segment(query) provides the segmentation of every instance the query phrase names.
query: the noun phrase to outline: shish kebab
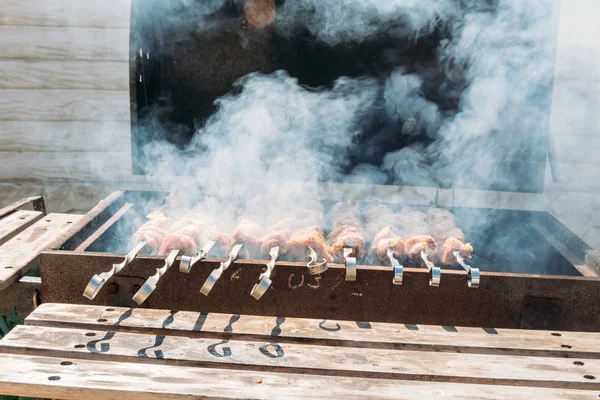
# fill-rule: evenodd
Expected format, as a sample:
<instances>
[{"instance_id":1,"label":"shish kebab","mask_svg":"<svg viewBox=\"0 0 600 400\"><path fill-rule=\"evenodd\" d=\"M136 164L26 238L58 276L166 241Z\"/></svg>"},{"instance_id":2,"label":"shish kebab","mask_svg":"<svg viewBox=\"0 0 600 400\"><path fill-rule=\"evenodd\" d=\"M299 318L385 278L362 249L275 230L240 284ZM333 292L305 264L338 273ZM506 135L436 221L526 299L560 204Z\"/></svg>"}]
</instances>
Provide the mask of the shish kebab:
<instances>
[{"instance_id":1,"label":"shish kebab","mask_svg":"<svg viewBox=\"0 0 600 400\"><path fill-rule=\"evenodd\" d=\"M294 260L302 257L308 248L313 255L312 259L322 258L325 263L345 259L350 255L360 258L365 255L365 234L373 238L371 245L371 254L395 267L394 283L401 283L402 267L398 261L406 257L416 261L420 258L427 264L433 265L429 259L438 260L438 243L442 243L441 264L461 264L469 273L477 271L464 264L464 260L471 257L472 247L464 242L464 234L457 228L453 215L444 209L431 209L427 215L410 209L397 213L382 205L374 207L365 213L365 228L361 222L361 216L355 203L345 201L335 204L327 215L332 230L326 241L319 227L323 218L322 209L315 208L306 212L310 217L300 219L286 218L264 230L256 223L249 219L242 219L233 235L224 234L214 226L204 223L200 212L192 211L173 224L162 208L148 215L148 221L140 227L134 235L137 251L146 246L165 255L179 249L184 255L180 268L184 272L189 272L193 264L205 257L216 243L224 250L234 248L239 251L242 243L246 245L245 257L267 256L270 260L260 281L250 294L259 299L270 285L270 275L279 256L288 254L288 258ZM238 256L230 254L229 264ZM196 251L203 242L204 246L198 254ZM353 254L345 253L349 248ZM402 236L410 238L404 241Z\"/></svg>"}]
</instances>

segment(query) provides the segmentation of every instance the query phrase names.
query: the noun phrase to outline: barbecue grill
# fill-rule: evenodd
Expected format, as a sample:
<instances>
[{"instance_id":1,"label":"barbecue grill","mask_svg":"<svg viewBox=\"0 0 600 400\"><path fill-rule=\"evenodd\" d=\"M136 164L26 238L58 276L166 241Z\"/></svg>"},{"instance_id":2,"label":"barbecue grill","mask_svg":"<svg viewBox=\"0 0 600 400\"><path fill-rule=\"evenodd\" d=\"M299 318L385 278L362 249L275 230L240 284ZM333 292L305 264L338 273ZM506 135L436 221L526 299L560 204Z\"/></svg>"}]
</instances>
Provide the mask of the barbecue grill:
<instances>
[{"instance_id":1,"label":"barbecue grill","mask_svg":"<svg viewBox=\"0 0 600 400\"><path fill-rule=\"evenodd\" d=\"M209 247L196 257L143 255L122 238L131 236L146 216L165 201L166 192L127 191L113 193L73 225L39 254L42 302L149 308L186 311L415 324L592 331L600 331L600 277L589 261L590 246L547 212L461 207L437 197L428 204L411 205L420 211L439 206L450 210L476 250L467 267L418 268L381 265L373 260L355 259L348 253L344 263L328 263L326 270L313 255L308 263L262 259L250 260L214 256ZM182 149L215 111L214 100L230 91L239 78L251 72L271 73L282 68L311 90L327 89L338 76L380 76L389 74L398 61L428 79L424 89L442 108L451 111L457 109L458 96L467 87L456 65L455 95L439 94L448 69L435 64L435 48L451 34L442 20L429 34L398 48L389 43L386 32L365 42L344 46L316 45L311 33L300 29L289 36L268 27L263 29L248 22L242 3L230 2L206 17L212 31L199 33L193 22L202 13L197 3L175 6L158 1L132 1L130 65L133 169L138 174L150 173L148 165L161 162L160 156L145 150L150 142L167 141ZM497 138L498 147L509 146L521 148L494 167L502 171L485 182L461 182L465 189L543 192L547 136L514 144L521 132L507 132ZM371 148L382 141L388 151L400 149L426 137L399 138L377 135L368 129L377 123L367 119L365 133L356 143L356 150L347 154L347 171L364 162L381 162ZM540 87L540 102L550 103L551 87ZM452 176L446 176L435 190L454 188ZM358 205L364 210L376 203L366 198ZM13 281L25 272L26 266L14 269ZM396 211L406 204L382 201ZM322 205L328 210L334 202L322 198ZM486 157L483 152L468 155L473 158ZM494 8L490 1L481 9ZM180 155L202 157L201 153ZM211 278L210 288L202 286ZM538 122L547 127L547 119ZM468 176L472 171L460 171Z\"/></svg>"}]
</instances>

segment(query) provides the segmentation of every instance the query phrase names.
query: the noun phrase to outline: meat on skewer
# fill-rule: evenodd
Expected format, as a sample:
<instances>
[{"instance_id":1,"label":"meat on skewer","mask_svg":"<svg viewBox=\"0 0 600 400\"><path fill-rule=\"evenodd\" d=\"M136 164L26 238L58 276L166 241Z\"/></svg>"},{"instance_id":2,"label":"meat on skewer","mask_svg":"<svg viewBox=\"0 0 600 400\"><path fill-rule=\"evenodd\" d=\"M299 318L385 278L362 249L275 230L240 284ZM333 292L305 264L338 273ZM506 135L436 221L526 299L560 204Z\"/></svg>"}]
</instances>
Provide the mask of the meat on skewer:
<instances>
[{"instance_id":1,"label":"meat on skewer","mask_svg":"<svg viewBox=\"0 0 600 400\"><path fill-rule=\"evenodd\" d=\"M449 265L454 265L459 264L454 254L454 252L458 250L460 255L465 259L469 259L472 257L473 247L468 243L465 244L461 241L455 238L450 237L446 240L442 246L442 253L441 260L442 264Z\"/></svg>"},{"instance_id":2,"label":"meat on skewer","mask_svg":"<svg viewBox=\"0 0 600 400\"><path fill-rule=\"evenodd\" d=\"M361 216L356 203L349 201L341 201L334 205L327 215L328 220L333 231L327 236L327 241L331 247L331 251L334 258L340 261L344 260L344 248L350 248L354 249L354 256L361 259L365 254L365 239L361 222Z\"/></svg>"},{"instance_id":3,"label":"meat on skewer","mask_svg":"<svg viewBox=\"0 0 600 400\"><path fill-rule=\"evenodd\" d=\"M421 256L421 251L425 251L425 252L431 259L437 257L438 247L437 243L434 238L428 235L420 235L412 237L405 242L406 250L408 256L415 261L420 260Z\"/></svg>"},{"instance_id":4,"label":"meat on skewer","mask_svg":"<svg viewBox=\"0 0 600 400\"><path fill-rule=\"evenodd\" d=\"M314 249L320 259L324 259L328 262L333 262L333 257L331 254L331 250L324 237L317 226L310 227L300 228L292 232L287 242L288 248L287 253L290 258L297 260L306 259L307 249L310 247Z\"/></svg>"},{"instance_id":5,"label":"meat on skewer","mask_svg":"<svg viewBox=\"0 0 600 400\"><path fill-rule=\"evenodd\" d=\"M406 254L406 248L404 240L399 236L396 235L389 226L384 228L375 235L371 245L371 251L373 255L386 264L391 265L390 261L388 257L388 249L393 249L393 256L397 259L403 258Z\"/></svg>"},{"instance_id":6,"label":"meat on skewer","mask_svg":"<svg viewBox=\"0 0 600 400\"><path fill-rule=\"evenodd\" d=\"M339 260L343 260L344 256L343 252L344 248L351 248L355 250L354 256L357 258L362 258L365 254L365 240L364 236L356 226L346 225L342 225L333 231L328 235L327 240L331 247L331 252L335 259Z\"/></svg>"},{"instance_id":7,"label":"meat on skewer","mask_svg":"<svg viewBox=\"0 0 600 400\"><path fill-rule=\"evenodd\" d=\"M252 259L257 258L260 254L262 240L261 240L265 233L264 228L257 223L249 219L241 219L237 227L232 236L231 241L233 243L244 243L244 247L242 249L242 257L245 258Z\"/></svg>"},{"instance_id":8,"label":"meat on skewer","mask_svg":"<svg viewBox=\"0 0 600 400\"><path fill-rule=\"evenodd\" d=\"M439 243L443 243L442 246L441 263L447 265L456 265L458 262L454 254L457 249L463 258L470 259L474 248L468 243L465 244L465 236L462 230L457 227L454 216L446 209L435 208L428 211L427 218L432 228L432 235Z\"/></svg>"}]
</instances>

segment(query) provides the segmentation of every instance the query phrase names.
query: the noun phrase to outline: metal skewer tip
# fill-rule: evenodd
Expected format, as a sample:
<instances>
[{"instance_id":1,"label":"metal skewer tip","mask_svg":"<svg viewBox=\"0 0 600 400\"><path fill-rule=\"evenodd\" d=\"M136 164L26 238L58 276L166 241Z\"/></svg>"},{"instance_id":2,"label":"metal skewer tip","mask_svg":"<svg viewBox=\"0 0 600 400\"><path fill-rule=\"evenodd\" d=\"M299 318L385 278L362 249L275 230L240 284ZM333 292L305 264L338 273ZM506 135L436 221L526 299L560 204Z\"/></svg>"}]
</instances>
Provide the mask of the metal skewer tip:
<instances>
[{"instance_id":1,"label":"metal skewer tip","mask_svg":"<svg viewBox=\"0 0 600 400\"><path fill-rule=\"evenodd\" d=\"M229 254L229 258L225 261L220 264L219 268L215 269L209 276L205 282L200 290L200 292L206 296L208 295L222 274L237 258L240 251L244 243L237 243L232 249Z\"/></svg>"},{"instance_id":2,"label":"metal skewer tip","mask_svg":"<svg viewBox=\"0 0 600 400\"><path fill-rule=\"evenodd\" d=\"M393 282L394 285L401 285L403 282L403 267L396 258L394 254L394 249L392 248L388 248L387 252L387 256L390 261L393 268L394 273Z\"/></svg>"},{"instance_id":3,"label":"metal skewer tip","mask_svg":"<svg viewBox=\"0 0 600 400\"><path fill-rule=\"evenodd\" d=\"M179 271L183 273L190 273L193 266L197 263L205 258L216 243L216 241L208 241L204 246L198 253L195 257L186 256L182 256L180 263Z\"/></svg>"},{"instance_id":4,"label":"metal skewer tip","mask_svg":"<svg viewBox=\"0 0 600 400\"><path fill-rule=\"evenodd\" d=\"M321 263L317 263L318 258L315 250L311 247L308 248L309 256L309 262L307 263L307 267L310 275L317 275L325 272L328 268L327 262L324 258Z\"/></svg>"},{"instance_id":5,"label":"metal skewer tip","mask_svg":"<svg viewBox=\"0 0 600 400\"><path fill-rule=\"evenodd\" d=\"M266 264L267 268L259 277L260 280L259 283L255 284L250 294L254 299L258 300L262 297L270 286L272 282L270 278L272 272L279 254L279 246L275 246L270 249L270 261Z\"/></svg>"},{"instance_id":6,"label":"metal skewer tip","mask_svg":"<svg viewBox=\"0 0 600 400\"><path fill-rule=\"evenodd\" d=\"M157 269L155 274L147 279L146 281L138 291L133 297L133 300L140 306L150 295L155 290L159 280L173 264L180 251L181 250L172 250L169 254L165 260L163 267Z\"/></svg>"},{"instance_id":7,"label":"metal skewer tip","mask_svg":"<svg viewBox=\"0 0 600 400\"><path fill-rule=\"evenodd\" d=\"M453 253L459 264L467 271L468 275L468 287L474 288L478 288L480 283L480 271L478 268L474 268L467 264L466 263L464 257L461 255L459 250L455 250Z\"/></svg>"},{"instance_id":8,"label":"metal skewer tip","mask_svg":"<svg viewBox=\"0 0 600 400\"><path fill-rule=\"evenodd\" d=\"M93 276L84 290L83 296L90 300L94 299L108 280L114 275L118 273L133 261L139 252L146 246L146 242L140 242L126 255L124 261L117 264L113 264L111 270Z\"/></svg>"},{"instance_id":9,"label":"metal skewer tip","mask_svg":"<svg viewBox=\"0 0 600 400\"><path fill-rule=\"evenodd\" d=\"M429 270L430 274L429 281L430 286L438 287L440 285L441 277L441 269L433 264L429 259L427 255L423 249L421 252L421 257L424 262Z\"/></svg>"}]
</instances>

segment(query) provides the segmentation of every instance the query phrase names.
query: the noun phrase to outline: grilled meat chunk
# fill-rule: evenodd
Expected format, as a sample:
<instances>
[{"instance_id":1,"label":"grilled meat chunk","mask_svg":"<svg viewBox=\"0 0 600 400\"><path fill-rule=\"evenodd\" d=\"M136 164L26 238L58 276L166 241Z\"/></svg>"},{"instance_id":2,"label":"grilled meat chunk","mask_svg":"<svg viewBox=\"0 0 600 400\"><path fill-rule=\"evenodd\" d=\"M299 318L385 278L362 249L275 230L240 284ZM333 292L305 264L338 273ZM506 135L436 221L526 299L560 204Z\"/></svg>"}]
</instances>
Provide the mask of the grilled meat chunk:
<instances>
[{"instance_id":1,"label":"grilled meat chunk","mask_svg":"<svg viewBox=\"0 0 600 400\"><path fill-rule=\"evenodd\" d=\"M333 231L328 235L327 240L330 246L332 254L336 260L342 261L344 259L343 248L351 248L355 250L354 254L356 258L362 258L365 254L365 240L364 236L356 226L342 225Z\"/></svg>"},{"instance_id":2,"label":"grilled meat chunk","mask_svg":"<svg viewBox=\"0 0 600 400\"><path fill-rule=\"evenodd\" d=\"M393 249L395 258L400 259L406 255L406 247L403 239L395 234L390 227L385 227L375 235L371 245L371 253L384 263L389 265L390 263L387 254L388 249Z\"/></svg>"},{"instance_id":3,"label":"grilled meat chunk","mask_svg":"<svg viewBox=\"0 0 600 400\"><path fill-rule=\"evenodd\" d=\"M307 248L312 247L315 251L320 259L324 259L328 262L333 262L333 257L330 248L321 232L316 225L311 227L299 228L292 232L288 240L288 250L287 252L288 258L296 260L306 260Z\"/></svg>"},{"instance_id":4,"label":"grilled meat chunk","mask_svg":"<svg viewBox=\"0 0 600 400\"><path fill-rule=\"evenodd\" d=\"M472 255L473 247L468 243L464 244L461 240L451 237L446 240L442 246L442 251L441 260L442 264L449 265L455 265L458 263L456 258L454 255L454 251L458 250L461 256L466 259L470 259Z\"/></svg>"}]
</instances>

